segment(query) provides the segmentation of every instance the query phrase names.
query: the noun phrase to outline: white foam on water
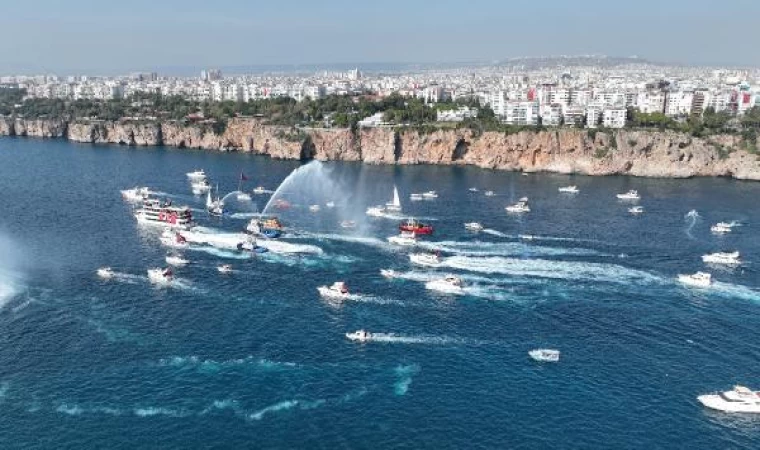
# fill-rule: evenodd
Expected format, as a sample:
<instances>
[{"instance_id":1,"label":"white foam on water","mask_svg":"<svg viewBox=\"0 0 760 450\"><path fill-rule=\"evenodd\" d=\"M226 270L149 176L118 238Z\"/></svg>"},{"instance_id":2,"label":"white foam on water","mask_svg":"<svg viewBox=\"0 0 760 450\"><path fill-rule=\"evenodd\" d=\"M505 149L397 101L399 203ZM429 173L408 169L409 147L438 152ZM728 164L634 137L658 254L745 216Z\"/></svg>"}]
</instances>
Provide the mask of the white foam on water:
<instances>
[{"instance_id":1,"label":"white foam on water","mask_svg":"<svg viewBox=\"0 0 760 450\"><path fill-rule=\"evenodd\" d=\"M599 255L599 252L593 250L581 248L571 248L549 247L533 245L518 242L506 243L498 243L474 241L418 241L417 246L431 250L440 250L444 252L458 255L481 256L505 256L529 254L552 256L572 255L577 256L586 256Z\"/></svg>"},{"instance_id":2,"label":"white foam on water","mask_svg":"<svg viewBox=\"0 0 760 450\"><path fill-rule=\"evenodd\" d=\"M714 282L710 288L708 288L708 292L713 291L721 295L753 301L760 301L760 291L751 288L746 286L722 282Z\"/></svg>"},{"instance_id":3,"label":"white foam on water","mask_svg":"<svg viewBox=\"0 0 760 450\"><path fill-rule=\"evenodd\" d=\"M196 246L192 246L187 248L192 251L202 252L210 255L225 259L243 260L247 260L253 257L250 252L242 252L234 250L227 250L214 247Z\"/></svg>"},{"instance_id":4,"label":"white foam on water","mask_svg":"<svg viewBox=\"0 0 760 450\"><path fill-rule=\"evenodd\" d=\"M419 365L415 364L410 365L400 365L395 368L394 371L398 379L394 386L394 393L399 396L404 396L408 392L413 380L413 376L417 374L420 370Z\"/></svg>"},{"instance_id":5,"label":"white foam on water","mask_svg":"<svg viewBox=\"0 0 760 450\"><path fill-rule=\"evenodd\" d=\"M378 297L370 295L358 294L350 294L344 301L352 301L357 302L384 305L407 306L405 302L395 299Z\"/></svg>"},{"instance_id":6,"label":"white foam on water","mask_svg":"<svg viewBox=\"0 0 760 450\"><path fill-rule=\"evenodd\" d=\"M211 372L226 368L233 368L245 366L251 366L261 368L267 370L280 370L296 368L299 366L295 363L274 361L262 358L257 358L252 356L218 361L211 359L204 359L197 356L174 356L169 358L161 359L158 365L182 368L188 367Z\"/></svg>"},{"instance_id":7,"label":"white foam on water","mask_svg":"<svg viewBox=\"0 0 760 450\"><path fill-rule=\"evenodd\" d=\"M491 274L498 274L556 279L600 281L627 284L636 283L643 284L664 283L664 278L646 272L617 265L586 262L573 262L536 259L522 259L499 257L452 256L443 259L440 267L445 267L475 272Z\"/></svg>"},{"instance_id":8,"label":"white foam on water","mask_svg":"<svg viewBox=\"0 0 760 450\"><path fill-rule=\"evenodd\" d=\"M267 414L291 409L299 405L299 400L285 400L264 408L254 413L249 414L249 418L253 420L260 420Z\"/></svg>"},{"instance_id":9,"label":"white foam on water","mask_svg":"<svg viewBox=\"0 0 760 450\"><path fill-rule=\"evenodd\" d=\"M84 409L81 407L75 404L61 403L55 410L56 412L68 415L76 416L80 415L84 413Z\"/></svg>"},{"instance_id":10,"label":"white foam on water","mask_svg":"<svg viewBox=\"0 0 760 450\"><path fill-rule=\"evenodd\" d=\"M234 411L235 413L239 413L241 409L237 400L231 399L226 399L222 400L215 400L207 407L198 414L203 415L215 410L219 411L230 410Z\"/></svg>"},{"instance_id":11,"label":"white foam on water","mask_svg":"<svg viewBox=\"0 0 760 450\"><path fill-rule=\"evenodd\" d=\"M388 343L411 344L438 345L444 345L467 344L467 340L463 339L440 336L421 335L411 336L400 335L392 333L374 333L373 331L367 339L368 341Z\"/></svg>"},{"instance_id":12,"label":"white foam on water","mask_svg":"<svg viewBox=\"0 0 760 450\"><path fill-rule=\"evenodd\" d=\"M166 416L178 418L187 416L188 414L186 411L169 408L149 406L150 407L143 407L135 408L133 411L136 416L141 417Z\"/></svg>"},{"instance_id":13,"label":"white foam on water","mask_svg":"<svg viewBox=\"0 0 760 450\"><path fill-rule=\"evenodd\" d=\"M335 234L313 233L304 232L294 236L289 236L286 238L294 239L301 238L323 240L332 240L366 245L383 249L389 249L393 247L385 240L373 237L359 236L355 235Z\"/></svg>"},{"instance_id":14,"label":"white foam on water","mask_svg":"<svg viewBox=\"0 0 760 450\"><path fill-rule=\"evenodd\" d=\"M250 219L256 217L260 217L264 216L260 213L256 212L239 212L237 213L230 214L226 217L228 217L232 219Z\"/></svg>"},{"instance_id":15,"label":"white foam on water","mask_svg":"<svg viewBox=\"0 0 760 450\"><path fill-rule=\"evenodd\" d=\"M482 230L483 233L488 234L499 237L508 237L508 235L502 232L495 230L486 228Z\"/></svg>"},{"instance_id":16,"label":"white foam on water","mask_svg":"<svg viewBox=\"0 0 760 450\"><path fill-rule=\"evenodd\" d=\"M144 282L147 278L132 274L125 273L121 272L114 272L111 280L128 284L140 284ZM104 281L109 281L108 279L104 279Z\"/></svg>"},{"instance_id":17,"label":"white foam on water","mask_svg":"<svg viewBox=\"0 0 760 450\"><path fill-rule=\"evenodd\" d=\"M284 254L320 254L324 253L320 247L312 245L302 244L294 244L278 240L258 240L257 244L262 247L267 248L270 252Z\"/></svg>"}]
</instances>

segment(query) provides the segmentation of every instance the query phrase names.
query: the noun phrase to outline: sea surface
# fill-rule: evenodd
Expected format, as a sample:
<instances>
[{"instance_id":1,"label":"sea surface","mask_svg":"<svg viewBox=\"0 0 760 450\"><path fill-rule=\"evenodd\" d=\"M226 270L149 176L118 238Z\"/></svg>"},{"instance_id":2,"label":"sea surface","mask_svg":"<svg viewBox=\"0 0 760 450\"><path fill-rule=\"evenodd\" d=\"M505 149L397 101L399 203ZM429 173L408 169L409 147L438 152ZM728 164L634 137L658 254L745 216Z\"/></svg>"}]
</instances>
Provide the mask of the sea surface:
<instances>
[{"instance_id":1,"label":"sea surface","mask_svg":"<svg viewBox=\"0 0 760 450\"><path fill-rule=\"evenodd\" d=\"M459 167L399 167L281 161L256 156L158 148L79 145L60 140L2 138L0 150L0 448L453 448L760 448L760 417L727 415L703 409L695 397L741 384L760 390L760 183L715 179L674 180L511 173ZM252 203L229 200L227 217L212 220L203 211L203 198L192 196L185 173L203 167L222 194L235 190L243 171L248 192L258 185L274 190L287 179L277 196L293 204L287 211L276 211L289 228L276 250L253 258L224 246L270 198L254 195ZM176 270L177 280L168 286L153 286L145 270L166 265L158 230L138 226L119 190L145 184L176 203L192 206L202 234L218 246L196 244L180 252L192 263ZM364 209L390 200L394 183L400 191L404 214L434 225L436 234L421 244L421 250L440 250L445 260L439 269L412 266L407 256L413 250L391 246L385 239L397 233L398 217L367 218ZM426 290L425 282L450 272L465 279L465 296L453 296ZM699 256L721 250L740 250L745 263L737 268L705 267ZM344 279L354 294L341 304L320 299L316 287ZM717 282L711 289L687 289L675 281L677 274L710 271ZM646 213L634 217L614 194L637 188ZM528 350L544 347L561 350L560 363L539 363L529 359ZM529 196L532 212L509 216L503 207ZM378 334L369 343L350 342L344 334L362 328ZM708 228L718 221L737 222L731 234L714 237ZM408 194L437 190L436 200L411 202ZM98 279L95 271L109 265L118 273L113 280ZM485 232L466 232L463 222L482 221ZM556 188L570 184L579 186L579 195L561 195ZM386 280L378 272L384 268L398 270L400 279ZM356 230L340 228L340 220L357 220ZM219 274L218 264L232 264L233 274ZM684 217L692 208L700 213L698 220ZM308 211L309 204L321 204L320 212Z\"/></svg>"}]
</instances>

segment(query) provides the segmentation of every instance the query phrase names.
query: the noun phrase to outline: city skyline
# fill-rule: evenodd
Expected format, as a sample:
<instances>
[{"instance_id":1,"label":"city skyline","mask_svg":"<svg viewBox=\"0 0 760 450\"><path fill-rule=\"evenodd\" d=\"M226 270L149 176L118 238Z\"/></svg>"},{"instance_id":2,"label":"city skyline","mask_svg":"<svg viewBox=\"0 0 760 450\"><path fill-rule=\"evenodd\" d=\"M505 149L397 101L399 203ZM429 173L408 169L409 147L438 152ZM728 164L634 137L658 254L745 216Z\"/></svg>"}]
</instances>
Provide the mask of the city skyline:
<instances>
[{"instance_id":1,"label":"city skyline","mask_svg":"<svg viewBox=\"0 0 760 450\"><path fill-rule=\"evenodd\" d=\"M511 5L489 0L470 2L466 7L453 1L407 3L391 0L378 4L359 4L342 0L321 4L292 0L273 3L230 1L222 5L194 0L155 3L142 0L121 4L104 4L88 0L75 0L62 4L49 0L39 0L28 3L6 5L0 23L7 35L15 36L0 45L0 73L87 73L109 75L134 71L156 71L183 74L205 67L334 66L353 64L445 64L484 63L522 56L602 54L614 56L638 56L656 62L703 65L760 66L760 56L750 51L749 43L760 38L760 31L753 27L752 19L760 10L760 3L743 0L726 0L718 10L710 0L659 2L647 0L627 5L614 5L597 0L587 0L581 5L550 1L537 5Z\"/></svg>"}]
</instances>

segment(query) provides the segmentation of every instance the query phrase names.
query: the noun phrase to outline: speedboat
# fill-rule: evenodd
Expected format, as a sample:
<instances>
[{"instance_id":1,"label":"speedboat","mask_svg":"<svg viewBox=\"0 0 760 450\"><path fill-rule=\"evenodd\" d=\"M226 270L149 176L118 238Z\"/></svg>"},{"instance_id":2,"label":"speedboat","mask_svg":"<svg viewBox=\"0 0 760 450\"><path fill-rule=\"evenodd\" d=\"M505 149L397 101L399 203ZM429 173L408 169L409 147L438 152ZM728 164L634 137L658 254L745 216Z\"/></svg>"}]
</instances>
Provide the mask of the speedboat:
<instances>
[{"instance_id":1,"label":"speedboat","mask_svg":"<svg viewBox=\"0 0 760 450\"><path fill-rule=\"evenodd\" d=\"M166 256L165 260L167 264L174 266L183 266L189 264L190 261L180 256L174 255L168 255L170 256Z\"/></svg>"},{"instance_id":2,"label":"speedboat","mask_svg":"<svg viewBox=\"0 0 760 450\"><path fill-rule=\"evenodd\" d=\"M160 242L164 245L169 247L178 248L184 248L189 245L186 238L182 234L178 232L174 232L170 230L165 230L160 238Z\"/></svg>"},{"instance_id":3,"label":"speedboat","mask_svg":"<svg viewBox=\"0 0 760 450\"><path fill-rule=\"evenodd\" d=\"M399 224L399 231L405 231L412 232L418 234L430 235L433 234L433 227L430 225L422 223L414 219L409 219Z\"/></svg>"},{"instance_id":4,"label":"speedboat","mask_svg":"<svg viewBox=\"0 0 760 450\"><path fill-rule=\"evenodd\" d=\"M737 385L730 391L713 394L700 395L696 398L703 406L719 411L735 413L760 413L760 392L751 390L746 387Z\"/></svg>"},{"instance_id":5,"label":"speedboat","mask_svg":"<svg viewBox=\"0 0 760 450\"><path fill-rule=\"evenodd\" d=\"M190 172L186 174L188 178L192 181L193 180L202 180L206 179L206 175L203 169L199 169L192 172Z\"/></svg>"},{"instance_id":6,"label":"speedboat","mask_svg":"<svg viewBox=\"0 0 760 450\"><path fill-rule=\"evenodd\" d=\"M231 265L227 264L223 264L219 266L218 265L217 269L219 273L226 274L232 273L233 270Z\"/></svg>"},{"instance_id":7,"label":"speedboat","mask_svg":"<svg viewBox=\"0 0 760 450\"><path fill-rule=\"evenodd\" d=\"M678 281L685 285L697 287L710 287L712 284L712 279L711 274L703 272L697 272L694 274L678 274Z\"/></svg>"},{"instance_id":8,"label":"speedboat","mask_svg":"<svg viewBox=\"0 0 760 450\"><path fill-rule=\"evenodd\" d=\"M322 297L334 299L345 299L349 297L350 293L346 283L341 281L338 281L329 286L319 286L317 289L319 293Z\"/></svg>"},{"instance_id":9,"label":"speedboat","mask_svg":"<svg viewBox=\"0 0 760 450\"><path fill-rule=\"evenodd\" d=\"M134 188L121 191L122 198L126 201L135 203L140 202L145 200L149 197L152 192L148 187L134 187Z\"/></svg>"},{"instance_id":10,"label":"speedboat","mask_svg":"<svg viewBox=\"0 0 760 450\"><path fill-rule=\"evenodd\" d=\"M422 194L422 196L426 199L433 199L438 198L438 195L436 191L429 191Z\"/></svg>"},{"instance_id":11,"label":"speedboat","mask_svg":"<svg viewBox=\"0 0 760 450\"><path fill-rule=\"evenodd\" d=\"M635 207L628 208L628 212L635 215L637 214L641 214L644 212L644 208L641 206L633 206Z\"/></svg>"},{"instance_id":12,"label":"speedboat","mask_svg":"<svg viewBox=\"0 0 760 450\"><path fill-rule=\"evenodd\" d=\"M469 187L469 192L473 192L474 193L479 192L479 189L475 187L471 187L470 189Z\"/></svg>"},{"instance_id":13,"label":"speedboat","mask_svg":"<svg viewBox=\"0 0 760 450\"><path fill-rule=\"evenodd\" d=\"M530 208L528 204L528 198L521 198L516 204L512 205L506 207L505 210L510 213L525 213L530 212Z\"/></svg>"},{"instance_id":14,"label":"speedboat","mask_svg":"<svg viewBox=\"0 0 760 450\"><path fill-rule=\"evenodd\" d=\"M356 228L357 225L355 221L351 220L345 220L341 222L340 221L340 226L345 229L349 229Z\"/></svg>"},{"instance_id":15,"label":"speedboat","mask_svg":"<svg viewBox=\"0 0 760 450\"><path fill-rule=\"evenodd\" d=\"M618 199L623 200L638 200L641 198L636 190L630 190L627 192L622 194L618 194L616 195Z\"/></svg>"},{"instance_id":16,"label":"speedboat","mask_svg":"<svg viewBox=\"0 0 760 450\"><path fill-rule=\"evenodd\" d=\"M266 247L258 246L255 238L249 235L244 242L238 243L236 247L240 251L246 251L254 253L265 253L269 251Z\"/></svg>"},{"instance_id":17,"label":"speedboat","mask_svg":"<svg viewBox=\"0 0 760 450\"><path fill-rule=\"evenodd\" d=\"M399 235L395 236L391 236L387 238L388 242L393 244L405 246L412 246L416 245L417 241L417 237L414 232L402 231Z\"/></svg>"},{"instance_id":18,"label":"speedboat","mask_svg":"<svg viewBox=\"0 0 760 450\"><path fill-rule=\"evenodd\" d=\"M559 193L569 193L574 194L579 193L579 189L574 185L570 185L572 186L567 186L558 188Z\"/></svg>"},{"instance_id":19,"label":"speedboat","mask_svg":"<svg viewBox=\"0 0 760 450\"><path fill-rule=\"evenodd\" d=\"M711 232L715 234L726 234L731 232L732 231L732 227L727 224L723 223L719 223L710 227Z\"/></svg>"},{"instance_id":20,"label":"speedboat","mask_svg":"<svg viewBox=\"0 0 760 450\"><path fill-rule=\"evenodd\" d=\"M425 288L429 290L433 290L441 292L460 295L464 294L463 283L461 279L453 275L446 275L444 278L433 280L426 283Z\"/></svg>"},{"instance_id":21,"label":"speedboat","mask_svg":"<svg viewBox=\"0 0 760 450\"><path fill-rule=\"evenodd\" d=\"M427 253L414 253L409 255L410 261L416 264L426 266L438 266L442 263L442 259L439 251L434 251Z\"/></svg>"},{"instance_id":22,"label":"speedboat","mask_svg":"<svg viewBox=\"0 0 760 450\"><path fill-rule=\"evenodd\" d=\"M249 201L252 199L250 195L247 193L241 191L236 195L236 199L239 201Z\"/></svg>"},{"instance_id":23,"label":"speedboat","mask_svg":"<svg viewBox=\"0 0 760 450\"><path fill-rule=\"evenodd\" d=\"M321 208L320 207L319 205L315 204L308 207L311 212L319 212Z\"/></svg>"},{"instance_id":24,"label":"speedboat","mask_svg":"<svg viewBox=\"0 0 760 450\"><path fill-rule=\"evenodd\" d=\"M267 193L268 192L264 187L260 186L258 186L252 190L253 194L258 195L262 195Z\"/></svg>"},{"instance_id":25,"label":"speedboat","mask_svg":"<svg viewBox=\"0 0 760 450\"><path fill-rule=\"evenodd\" d=\"M692 209L686 215L687 218L696 218L700 217L698 212L696 210Z\"/></svg>"},{"instance_id":26,"label":"speedboat","mask_svg":"<svg viewBox=\"0 0 760 450\"><path fill-rule=\"evenodd\" d=\"M491 197L495 195L494 191L489 190L484 193L484 195L487 197Z\"/></svg>"},{"instance_id":27,"label":"speedboat","mask_svg":"<svg viewBox=\"0 0 760 450\"><path fill-rule=\"evenodd\" d=\"M528 352L529 356L536 361L543 362L558 362L560 358L560 351L551 349L536 349Z\"/></svg>"},{"instance_id":28,"label":"speedboat","mask_svg":"<svg viewBox=\"0 0 760 450\"><path fill-rule=\"evenodd\" d=\"M465 223L464 226L466 230L473 231L480 231L484 229L483 225L477 222L471 222L469 223Z\"/></svg>"},{"instance_id":29,"label":"speedboat","mask_svg":"<svg viewBox=\"0 0 760 450\"><path fill-rule=\"evenodd\" d=\"M703 255L702 258L703 262L707 263L718 264L736 265L741 264L740 255L741 254L737 251L733 252L718 252L710 254Z\"/></svg>"},{"instance_id":30,"label":"speedboat","mask_svg":"<svg viewBox=\"0 0 760 450\"><path fill-rule=\"evenodd\" d=\"M98 269L97 268L96 274L101 278L108 279L112 278L115 274L113 270L109 267L103 267Z\"/></svg>"},{"instance_id":31,"label":"speedboat","mask_svg":"<svg viewBox=\"0 0 760 450\"><path fill-rule=\"evenodd\" d=\"M363 342L367 342L372 338L372 334L362 329L352 333L346 333L345 335L347 339L354 341Z\"/></svg>"},{"instance_id":32,"label":"speedboat","mask_svg":"<svg viewBox=\"0 0 760 450\"><path fill-rule=\"evenodd\" d=\"M173 271L169 268L156 268L147 270L149 281L156 284L165 284L171 282L173 279Z\"/></svg>"},{"instance_id":33,"label":"speedboat","mask_svg":"<svg viewBox=\"0 0 760 450\"><path fill-rule=\"evenodd\" d=\"M375 207L371 207L366 210L366 215L374 217L384 217L386 212L384 207L378 206L373 206Z\"/></svg>"},{"instance_id":34,"label":"speedboat","mask_svg":"<svg viewBox=\"0 0 760 450\"><path fill-rule=\"evenodd\" d=\"M334 208L335 206L335 202L333 201L329 201L324 205L328 208Z\"/></svg>"},{"instance_id":35,"label":"speedboat","mask_svg":"<svg viewBox=\"0 0 760 450\"><path fill-rule=\"evenodd\" d=\"M400 199L398 191L396 186L394 185L393 197L392 201L386 203L385 208L387 211L400 212L402 208L401 207Z\"/></svg>"},{"instance_id":36,"label":"speedboat","mask_svg":"<svg viewBox=\"0 0 760 450\"><path fill-rule=\"evenodd\" d=\"M423 194L414 193L410 195L410 200L413 201L420 201L424 199Z\"/></svg>"},{"instance_id":37,"label":"speedboat","mask_svg":"<svg viewBox=\"0 0 760 450\"><path fill-rule=\"evenodd\" d=\"M398 278L399 274L397 271L390 269L382 269L381 268L380 273L384 278L391 279Z\"/></svg>"}]
</instances>

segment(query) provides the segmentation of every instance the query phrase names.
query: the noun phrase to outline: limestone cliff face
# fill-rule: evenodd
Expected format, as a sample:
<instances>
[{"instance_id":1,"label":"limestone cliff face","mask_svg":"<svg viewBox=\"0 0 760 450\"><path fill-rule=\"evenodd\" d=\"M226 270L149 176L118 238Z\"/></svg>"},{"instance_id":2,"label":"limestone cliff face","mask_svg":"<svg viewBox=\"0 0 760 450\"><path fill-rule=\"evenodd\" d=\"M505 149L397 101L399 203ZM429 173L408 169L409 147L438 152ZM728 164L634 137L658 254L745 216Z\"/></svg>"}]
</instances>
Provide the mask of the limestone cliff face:
<instances>
[{"instance_id":1,"label":"limestone cliff face","mask_svg":"<svg viewBox=\"0 0 760 450\"><path fill-rule=\"evenodd\" d=\"M358 161L377 164L413 164L474 165L482 168L536 172L575 173L593 175L623 174L636 176L680 178L698 176L723 176L760 181L760 156L744 151L741 137L726 135L697 138L682 133L621 130L617 132L591 132L575 129L527 131L511 134L492 132L476 134L469 130L443 130L427 133L411 130L396 131L388 128L350 129L303 129L265 124L255 119L240 118L230 120L223 132L218 133L209 125L177 122L89 121L79 120L69 123L59 120L0 117L0 135L33 136L46 138L65 137L75 142L120 144L134 146L160 145L221 151L243 151L284 159L308 159Z\"/></svg>"}]
</instances>

